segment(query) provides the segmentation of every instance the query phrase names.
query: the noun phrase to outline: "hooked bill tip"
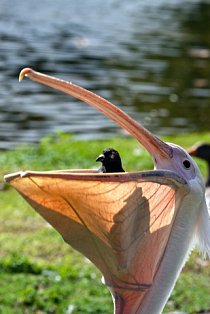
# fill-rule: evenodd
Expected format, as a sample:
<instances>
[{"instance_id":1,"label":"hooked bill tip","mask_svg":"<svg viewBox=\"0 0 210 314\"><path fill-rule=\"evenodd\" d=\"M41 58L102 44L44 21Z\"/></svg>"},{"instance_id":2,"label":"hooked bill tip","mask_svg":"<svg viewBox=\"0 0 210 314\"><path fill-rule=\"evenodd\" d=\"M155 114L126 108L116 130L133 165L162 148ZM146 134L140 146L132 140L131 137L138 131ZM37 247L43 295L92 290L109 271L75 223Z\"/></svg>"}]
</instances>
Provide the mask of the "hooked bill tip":
<instances>
[{"instance_id":1,"label":"hooked bill tip","mask_svg":"<svg viewBox=\"0 0 210 314\"><path fill-rule=\"evenodd\" d=\"M19 82L21 82L25 76L27 76L31 71L32 73L32 69L30 68L25 68L23 69L22 69L19 75Z\"/></svg>"}]
</instances>

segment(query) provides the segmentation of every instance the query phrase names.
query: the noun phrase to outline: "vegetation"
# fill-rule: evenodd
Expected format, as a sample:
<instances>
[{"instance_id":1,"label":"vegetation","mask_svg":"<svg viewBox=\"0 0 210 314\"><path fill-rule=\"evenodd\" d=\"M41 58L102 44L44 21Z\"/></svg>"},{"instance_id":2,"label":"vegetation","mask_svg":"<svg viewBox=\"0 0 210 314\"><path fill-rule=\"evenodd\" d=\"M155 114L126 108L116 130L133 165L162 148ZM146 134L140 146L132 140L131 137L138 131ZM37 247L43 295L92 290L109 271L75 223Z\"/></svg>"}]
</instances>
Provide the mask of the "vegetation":
<instances>
[{"instance_id":1,"label":"vegetation","mask_svg":"<svg viewBox=\"0 0 210 314\"><path fill-rule=\"evenodd\" d=\"M0 246L0 313L7 314L20 314L37 313L41 314L62 313L66 314L75 313L112 313L113 309L111 297L107 288L101 284L99 271L85 258L65 244L57 232L53 229L9 186L5 186L0 192L1 201ZM134 139L114 139L103 141L77 141L67 134L57 134L44 138L37 146L23 146L11 151L0 152L1 180L3 183L3 174L21 170L42 170L74 168L93 168L100 166L94 161L104 148L111 146L119 150L122 157L124 168L129 171L136 170L151 169L153 163L145 151ZM210 265L208 261L203 261L196 251L194 252L185 267L166 306L164 313L175 311L190 313L203 313L210 309L210 300L209 296L210 286ZM209 134L194 134L170 138L165 140L187 147L198 141L206 141L210 138ZM206 163L197 160L204 176L206 172Z\"/></svg>"}]
</instances>

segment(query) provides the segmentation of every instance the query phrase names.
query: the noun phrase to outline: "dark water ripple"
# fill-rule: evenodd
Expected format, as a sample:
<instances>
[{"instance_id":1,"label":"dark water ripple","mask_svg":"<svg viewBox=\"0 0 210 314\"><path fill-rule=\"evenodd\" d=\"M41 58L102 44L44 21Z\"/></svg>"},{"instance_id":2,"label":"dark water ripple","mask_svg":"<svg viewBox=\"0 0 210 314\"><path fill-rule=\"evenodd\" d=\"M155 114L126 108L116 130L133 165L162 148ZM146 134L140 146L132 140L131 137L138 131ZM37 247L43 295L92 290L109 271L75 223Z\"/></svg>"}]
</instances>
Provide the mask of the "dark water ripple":
<instances>
[{"instance_id":1,"label":"dark water ripple","mask_svg":"<svg viewBox=\"0 0 210 314\"><path fill-rule=\"evenodd\" d=\"M0 5L0 148L9 148L21 143L36 142L44 135L58 130L72 133L81 138L96 138L124 133L121 129L94 109L71 98L26 80L19 84L17 78L19 71L26 66L72 81L94 91L118 105L137 120L159 135L199 131L209 131L210 99L210 3L206 1L188 1L174 0L169 3L165 0L157 0L150 3L143 1L108 0L104 1L89 0L85 1L81 0L74 1L64 0L53 2L49 0L26 0L12 1L1 0Z\"/></svg>"}]
</instances>

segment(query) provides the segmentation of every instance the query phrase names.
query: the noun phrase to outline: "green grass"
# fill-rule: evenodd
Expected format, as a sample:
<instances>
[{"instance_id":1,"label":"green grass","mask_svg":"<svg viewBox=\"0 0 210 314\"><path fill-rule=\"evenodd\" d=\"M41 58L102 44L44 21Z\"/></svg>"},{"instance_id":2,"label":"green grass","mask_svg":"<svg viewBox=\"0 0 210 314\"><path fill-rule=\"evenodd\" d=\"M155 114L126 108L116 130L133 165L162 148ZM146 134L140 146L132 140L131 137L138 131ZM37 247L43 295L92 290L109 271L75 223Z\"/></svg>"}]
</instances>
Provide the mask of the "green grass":
<instances>
[{"instance_id":1,"label":"green grass","mask_svg":"<svg viewBox=\"0 0 210 314\"><path fill-rule=\"evenodd\" d=\"M42 314L59 313L112 313L113 309L111 297L107 288L101 284L99 271L84 257L63 242L60 236L10 187L6 186L4 190L0 191L1 202L0 213L0 302L0 313L7 314L37 313ZM119 150L122 157L124 167L127 171L152 169L152 162L148 155L134 139L120 138L103 141L77 141L68 135L62 134L56 134L45 138L37 146L23 146L11 151L1 152L0 156L1 174L0 181L3 181L4 174L21 170L45 170L75 168L95 168L100 165L94 161L105 147L111 146ZM210 264L207 262L203 264L198 254L194 252L185 267L166 306L164 313L172 311L181 311L189 313L196 313L206 310L210 310L210 300L209 296L210 286ZM210 134L193 134L191 135L167 138L165 140L187 147L198 141L206 141L210 140ZM203 174L206 175L206 166L204 162L197 160Z\"/></svg>"}]
</instances>

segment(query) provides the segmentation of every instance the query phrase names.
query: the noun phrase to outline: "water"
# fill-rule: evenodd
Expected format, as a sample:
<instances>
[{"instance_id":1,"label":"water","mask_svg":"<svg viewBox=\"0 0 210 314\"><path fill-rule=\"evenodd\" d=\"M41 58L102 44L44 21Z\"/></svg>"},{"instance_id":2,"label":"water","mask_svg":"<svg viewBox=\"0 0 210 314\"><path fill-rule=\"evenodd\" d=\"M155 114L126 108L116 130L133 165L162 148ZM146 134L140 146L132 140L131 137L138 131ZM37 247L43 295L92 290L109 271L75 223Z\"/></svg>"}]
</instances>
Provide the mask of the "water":
<instances>
[{"instance_id":1,"label":"water","mask_svg":"<svg viewBox=\"0 0 210 314\"><path fill-rule=\"evenodd\" d=\"M19 71L24 67L29 66L39 71L72 81L101 95L119 106L134 118L158 135L209 131L210 124L210 2L173 0L138 1L112 0L101 1L93 0L62 0L58 1L44 0L0 0L0 148L5 149L14 147L18 144L36 142L45 135L59 130L71 133L79 138L90 139L124 134L122 130L114 123L94 109L72 98L25 79L20 85L17 79Z\"/></svg>"}]
</instances>

